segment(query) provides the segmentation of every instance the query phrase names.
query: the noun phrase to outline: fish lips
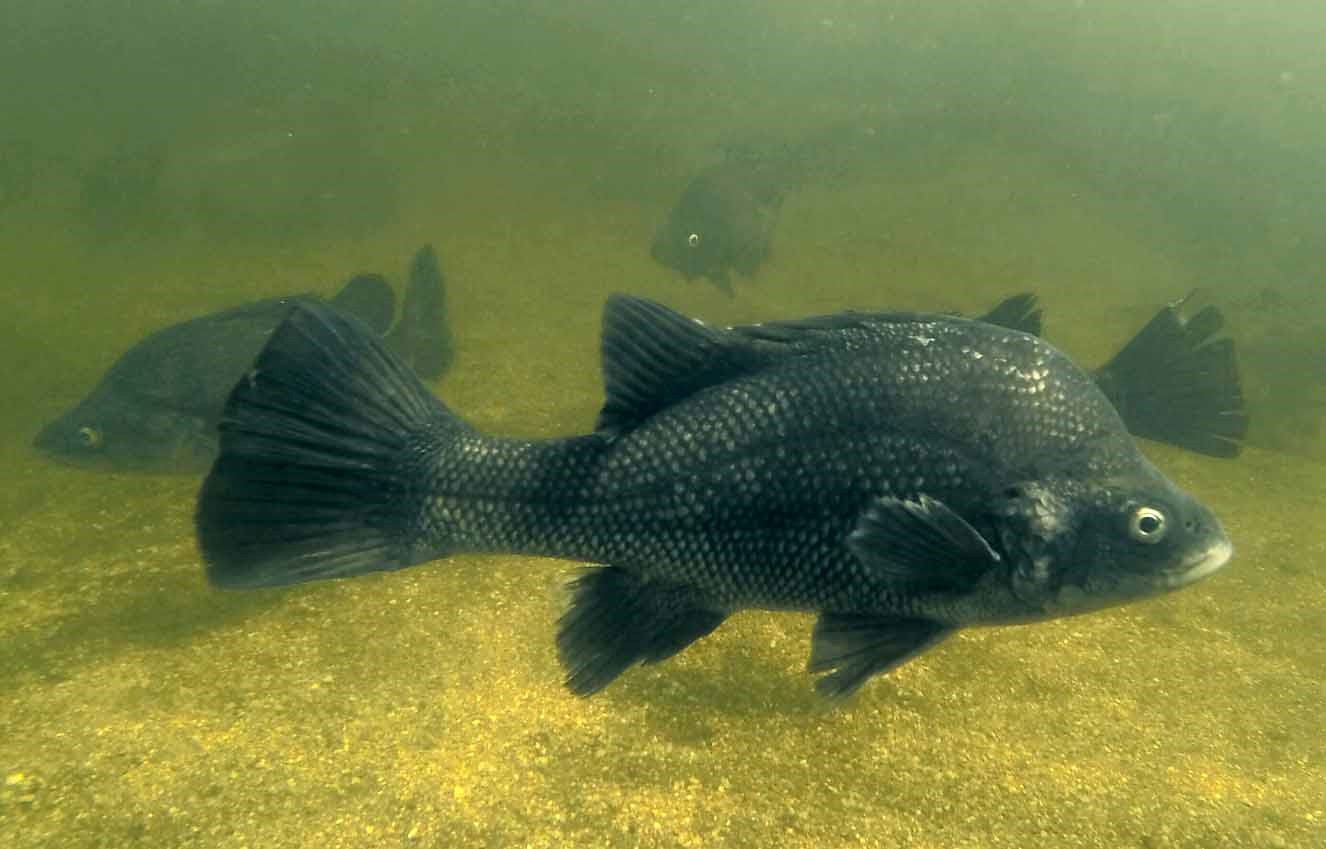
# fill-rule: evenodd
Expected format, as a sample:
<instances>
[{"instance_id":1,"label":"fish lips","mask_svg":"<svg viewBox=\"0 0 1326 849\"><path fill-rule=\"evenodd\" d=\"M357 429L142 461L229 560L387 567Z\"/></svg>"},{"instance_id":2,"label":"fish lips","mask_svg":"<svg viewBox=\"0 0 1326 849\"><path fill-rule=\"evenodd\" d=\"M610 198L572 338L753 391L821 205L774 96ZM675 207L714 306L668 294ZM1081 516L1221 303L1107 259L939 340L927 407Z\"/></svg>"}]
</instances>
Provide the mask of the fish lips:
<instances>
[{"instance_id":1,"label":"fish lips","mask_svg":"<svg viewBox=\"0 0 1326 849\"><path fill-rule=\"evenodd\" d=\"M51 455L58 459L69 453L74 443L69 424L62 418L47 423L34 437L32 443L33 447L42 453Z\"/></svg>"},{"instance_id":2,"label":"fish lips","mask_svg":"<svg viewBox=\"0 0 1326 849\"><path fill-rule=\"evenodd\" d=\"M1175 570L1166 572L1161 579L1166 589L1177 589L1187 586L1205 578L1223 568L1231 559L1233 551L1232 543L1227 539L1221 539L1204 548L1193 553L1182 559Z\"/></svg>"}]
</instances>

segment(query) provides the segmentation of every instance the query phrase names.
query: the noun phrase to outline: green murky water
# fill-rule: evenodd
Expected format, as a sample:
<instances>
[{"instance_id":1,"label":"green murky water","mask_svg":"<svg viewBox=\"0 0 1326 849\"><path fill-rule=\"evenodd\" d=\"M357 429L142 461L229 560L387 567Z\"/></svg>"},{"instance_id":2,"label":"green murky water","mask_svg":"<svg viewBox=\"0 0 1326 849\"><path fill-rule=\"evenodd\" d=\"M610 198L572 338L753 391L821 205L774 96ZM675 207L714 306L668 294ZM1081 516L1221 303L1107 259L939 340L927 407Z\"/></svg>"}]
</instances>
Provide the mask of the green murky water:
<instances>
[{"instance_id":1,"label":"green murky water","mask_svg":"<svg viewBox=\"0 0 1326 849\"><path fill-rule=\"evenodd\" d=\"M1326 845L1326 546L1319 531L1326 497L1326 282L1322 278L1324 14L1310 4L1116 4L852 3L503 3L22 5L4 13L0 201L6 414L0 426L0 843L25 847L641 846L646 847L1308 847ZM83 395L113 358L153 328L250 299L308 289L330 294L350 272L371 268L401 279L409 253L428 240L446 267L458 363L436 390L479 427L504 434L550 435L587 429L601 400L597 369L598 308L614 290L646 295L715 322L783 318L857 306L979 310L1015 290L1041 294L1051 338L1087 365L1097 365L1162 304L1197 287L1229 317L1254 419L1249 448L1231 462L1146 446L1170 476L1216 509L1237 545L1234 564L1211 580L1173 596L1076 620L963 634L833 709L815 698L804 673L810 618L747 612L669 664L636 670L589 702L563 692L552 639L565 563L473 556L388 576L275 591L223 594L204 583L189 525L197 479L95 474L48 464L28 448L34 430ZM889 145L856 145L837 176L808 184L786 201L770 262L730 300L702 281L688 285L648 259L648 239L689 175L729 143L777 143L840 127L888 130Z\"/></svg>"}]
</instances>

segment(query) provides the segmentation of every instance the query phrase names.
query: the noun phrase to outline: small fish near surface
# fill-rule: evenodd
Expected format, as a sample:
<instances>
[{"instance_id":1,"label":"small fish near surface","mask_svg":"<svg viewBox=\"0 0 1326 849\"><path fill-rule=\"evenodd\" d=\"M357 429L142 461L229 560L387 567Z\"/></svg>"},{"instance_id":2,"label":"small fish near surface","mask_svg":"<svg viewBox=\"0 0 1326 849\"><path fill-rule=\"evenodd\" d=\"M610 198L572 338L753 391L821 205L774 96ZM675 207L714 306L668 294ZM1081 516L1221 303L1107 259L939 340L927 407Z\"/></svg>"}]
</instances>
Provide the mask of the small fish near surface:
<instances>
[{"instance_id":1,"label":"small fish near surface","mask_svg":"<svg viewBox=\"0 0 1326 849\"><path fill-rule=\"evenodd\" d=\"M573 693L594 694L635 664L667 659L745 608L816 612L809 667L822 694L842 697L966 627L1022 623L1089 612L1182 588L1222 568L1233 548L1213 511L1170 481L1142 455L1098 383L1049 344L1030 334L956 316L900 313L846 314L726 329L708 326L648 300L614 295L605 306L601 346L607 397L592 434L530 441L488 436L465 424L359 322L317 304L298 305L266 345L251 379L239 384L226 405L219 456L200 491L195 528L211 582L224 587L270 586L399 569L464 552L511 552L598 563L573 582L571 606L560 620L557 645Z\"/></svg>"},{"instance_id":2,"label":"small fish near surface","mask_svg":"<svg viewBox=\"0 0 1326 849\"><path fill-rule=\"evenodd\" d=\"M246 373L272 333L297 305L322 302L316 295L303 294L257 301L156 330L121 356L83 400L40 431L33 443L45 456L73 465L104 470L161 473L200 473L207 469L217 454L217 428L227 396ZM446 323L444 283L433 248L426 246L415 256L399 320L392 326L396 298L390 285L378 274L354 276L330 302L334 308L356 317L381 337L394 353L426 379L438 378L451 363L452 347Z\"/></svg>"},{"instance_id":3,"label":"small fish near surface","mask_svg":"<svg viewBox=\"0 0 1326 849\"><path fill-rule=\"evenodd\" d=\"M681 273L688 280L698 277L707 279L729 296L735 293L730 275L734 270L747 277L754 275L770 254L772 239L788 184L788 176L777 165L759 159L735 158L708 167L694 176L665 220L656 230L651 247L651 256L659 263Z\"/></svg>"}]
</instances>

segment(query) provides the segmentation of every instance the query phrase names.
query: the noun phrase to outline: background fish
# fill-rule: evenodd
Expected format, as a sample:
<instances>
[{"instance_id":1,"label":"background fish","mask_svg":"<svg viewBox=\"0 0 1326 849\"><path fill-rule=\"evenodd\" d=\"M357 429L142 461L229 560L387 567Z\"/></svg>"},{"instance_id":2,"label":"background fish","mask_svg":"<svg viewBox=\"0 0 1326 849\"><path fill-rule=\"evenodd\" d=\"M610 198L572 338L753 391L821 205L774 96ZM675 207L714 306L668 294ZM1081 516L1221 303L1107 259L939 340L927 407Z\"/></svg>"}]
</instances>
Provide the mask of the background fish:
<instances>
[{"instance_id":1,"label":"background fish","mask_svg":"<svg viewBox=\"0 0 1326 849\"><path fill-rule=\"evenodd\" d=\"M1092 374L1133 435L1168 443L1208 456L1237 457L1248 434L1249 422L1233 340L1219 335L1225 323L1222 312L1210 304L1187 317L1181 312L1187 297L1162 308L1116 355Z\"/></svg>"},{"instance_id":2,"label":"background fish","mask_svg":"<svg viewBox=\"0 0 1326 849\"><path fill-rule=\"evenodd\" d=\"M682 274L686 279L705 278L729 295L733 295L732 271L749 278L767 261L785 196L811 181L822 183L842 181L846 175L876 163L885 150L895 150L898 138L881 136L874 128L840 124L828 127L802 139L780 144L731 144L723 146L723 160L695 172L663 222L657 227L650 247L653 260Z\"/></svg>"},{"instance_id":3,"label":"background fish","mask_svg":"<svg viewBox=\"0 0 1326 849\"><path fill-rule=\"evenodd\" d=\"M303 294L257 301L176 324L154 332L123 354L82 401L40 431L33 445L51 458L75 465L116 471L201 473L217 454L217 425L227 396L251 365L268 338L295 305L319 303L317 295ZM451 360L450 336L445 327L443 282L432 247L425 246L415 258L400 320L388 335L387 344L426 379L439 377ZM391 327L395 300L391 287L379 274L356 275L331 301L332 306L356 317L380 336Z\"/></svg>"},{"instance_id":4,"label":"background fish","mask_svg":"<svg viewBox=\"0 0 1326 849\"><path fill-rule=\"evenodd\" d=\"M360 324L320 305L300 305L270 339L251 378L235 387L221 427L221 454L201 489L196 517L198 540L213 583L233 587L272 585L398 569L461 551L508 551L602 563L576 580L556 639L570 689L584 695L600 690L633 664L666 660L743 608L796 609L819 613L809 664L823 694L845 695L966 626L1018 623L1076 614L1177 589L1221 569L1233 548L1215 516L1146 461L1094 380L1040 338L984 322L940 315L848 314L734 330L712 328L648 301L618 295L606 303L602 341L606 399L594 434L535 441L484 436L465 424Z\"/></svg>"},{"instance_id":5,"label":"background fish","mask_svg":"<svg viewBox=\"0 0 1326 849\"><path fill-rule=\"evenodd\" d=\"M700 171L689 182L678 201L656 232L651 247L651 255L658 262L683 274L688 280L698 277L706 278L728 295L734 294L730 273L734 270L749 278L769 257L773 234L790 177L777 164L762 159L738 158L722 162Z\"/></svg>"}]
</instances>

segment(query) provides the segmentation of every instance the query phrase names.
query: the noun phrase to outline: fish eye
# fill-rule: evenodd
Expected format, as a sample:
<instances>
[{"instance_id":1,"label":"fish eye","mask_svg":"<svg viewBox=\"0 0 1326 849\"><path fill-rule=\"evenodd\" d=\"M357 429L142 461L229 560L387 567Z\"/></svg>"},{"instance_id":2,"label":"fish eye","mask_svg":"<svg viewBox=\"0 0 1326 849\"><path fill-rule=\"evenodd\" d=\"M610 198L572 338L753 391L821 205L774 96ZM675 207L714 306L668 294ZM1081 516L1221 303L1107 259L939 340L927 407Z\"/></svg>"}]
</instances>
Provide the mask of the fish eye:
<instances>
[{"instance_id":1,"label":"fish eye","mask_svg":"<svg viewBox=\"0 0 1326 849\"><path fill-rule=\"evenodd\" d=\"M89 448L99 448L103 442L103 437L101 431L91 426L84 426L79 428L78 432L78 438L82 446Z\"/></svg>"},{"instance_id":2,"label":"fish eye","mask_svg":"<svg viewBox=\"0 0 1326 849\"><path fill-rule=\"evenodd\" d=\"M693 233L688 234L687 241L688 247L694 248L699 246L701 242L701 237L699 233Z\"/></svg>"},{"instance_id":3,"label":"fish eye","mask_svg":"<svg viewBox=\"0 0 1326 849\"><path fill-rule=\"evenodd\" d=\"M1147 505L1133 509L1129 522L1129 535L1136 541L1149 544L1157 543L1163 539L1167 530L1167 519L1163 512Z\"/></svg>"}]
</instances>

